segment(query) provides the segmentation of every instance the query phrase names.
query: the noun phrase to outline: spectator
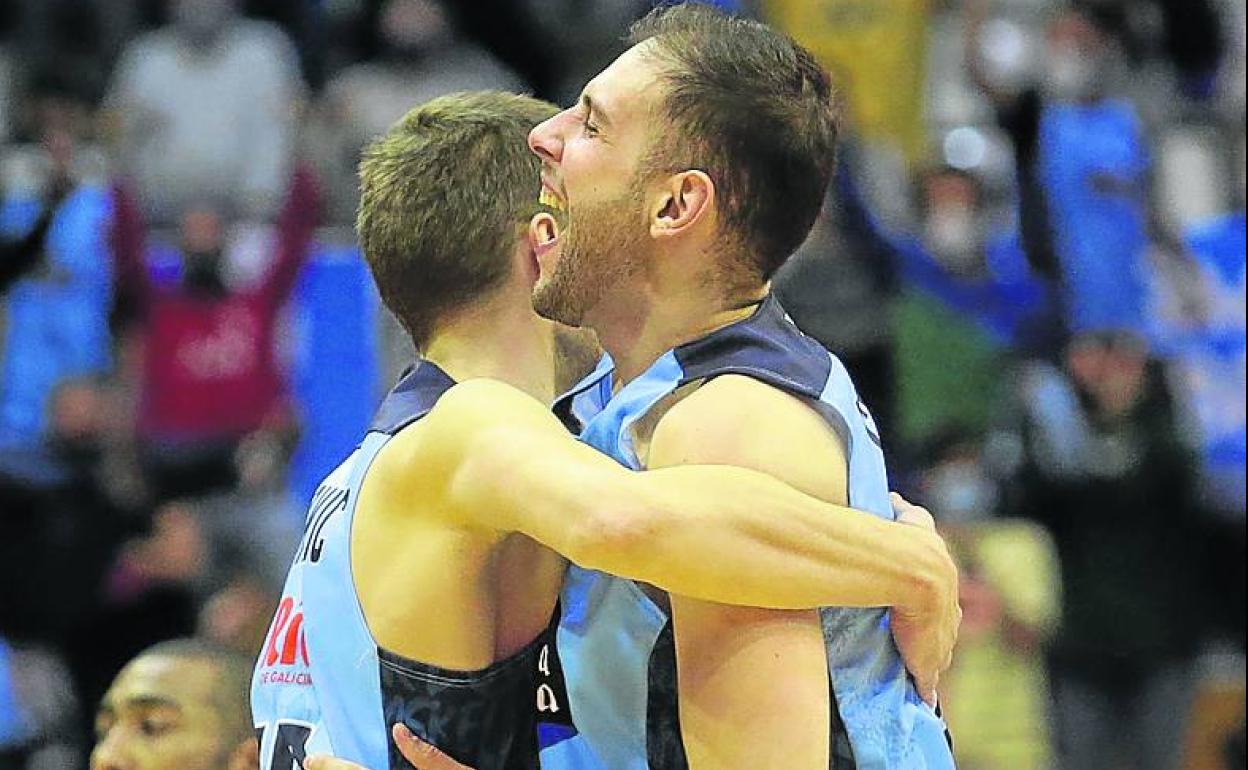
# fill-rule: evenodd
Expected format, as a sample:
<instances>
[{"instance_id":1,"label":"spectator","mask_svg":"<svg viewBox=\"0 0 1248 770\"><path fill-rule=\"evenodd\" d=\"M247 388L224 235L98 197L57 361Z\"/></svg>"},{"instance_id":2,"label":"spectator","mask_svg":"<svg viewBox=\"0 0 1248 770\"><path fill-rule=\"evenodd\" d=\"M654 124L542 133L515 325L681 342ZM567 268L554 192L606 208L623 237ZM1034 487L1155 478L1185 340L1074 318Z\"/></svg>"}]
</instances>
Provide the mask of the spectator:
<instances>
[{"instance_id":1,"label":"spectator","mask_svg":"<svg viewBox=\"0 0 1248 770\"><path fill-rule=\"evenodd\" d=\"M0 606L0 632L12 638L29 639L60 647L78 620L97 605L101 597L99 588L124 536L143 527L141 515L116 485L107 453L115 427L108 423L116 411L102 382L95 379L69 381L59 387L52 401L51 431L46 471L51 478L36 485L20 477L0 476L0 508L6 533L0 560L4 573L2 583L10 588Z\"/></svg>"},{"instance_id":2,"label":"spectator","mask_svg":"<svg viewBox=\"0 0 1248 770\"><path fill-rule=\"evenodd\" d=\"M256 287L236 290L227 286L223 261L226 225L220 213L209 207L192 207L184 214L181 231L182 281L171 287L154 286L148 273L133 209L122 211L128 223L126 247L120 251L119 304L138 332L142 350L138 435L147 477L158 498L182 497L233 488L237 481L234 456L242 439L266 426L291 420L285 380L277 360L275 346L279 313L293 290L297 276L308 255L319 214L319 190L310 173L298 171L278 223L272 265Z\"/></svg>"},{"instance_id":3,"label":"spectator","mask_svg":"<svg viewBox=\"0 0 1248 770\"><path fill-rule=\"evenodd\" d=\"M1063 769L1072 770L1177 770L1196 684L1195 657L1204 631L1203 544L1207 527L1196 504L1196 464L1179 433L1173 402L1158 364L1150 361L1141 343L1128 334L1079 335L1068 349L1064 372L1043 364L1031 365L1021 382L1022 418L1011 444L1023 447L1023 460L1014 479L1011 511L1044 524L1053 535L1063 575L1062 621L1048 651Z\"/></svg>"},{"instance_id":4,"label":"spectator","mask_svg":"<svg viewBox=\"0 0 1248 770\"><path fill-rule=\"evenodd\" d=\"M1056 626L1060 598L1059 576L1052 544L1043 529L1030 522L992 518L999 496L985 463L984 452L977 435L951 429L931 441L923 456L935 462L922 475L922 489L962 567L961 605L964 612L957 655L952 669L942 678L941 702L955 740L961 770L1046 770L1053 766L1043 648Z\"/></svg>"},{"instance_id":5,"label":"spectator","mask_svg":"<svg viewBox=\"0 0 1248 770\"><path fill-rule=\"evenodd\" d=\"M94 605L79 616L65 650L79 696L87 708L101 698L114 674L133 656L150 645L174 637L195 632L199 590L205 574L208 547L199 524L200 514L193 503L172 500L156 507L148 530L121 544L105 580L101 581ZM89 722L81 726L84 736L93 733Z\"/></svg>"},{"instance_id":6,"label":"spectator","mask_svg":"<svg viewBox=\"0 0 1248 770\"><path fill-rule=\"evenodd\" d=\"M1039 272L1059 281L1065 323L1072 333L1106 327L1130 329L1143 335L1151 328L1149 289L1155 271L1183 293L1187 312L1195 310L1185 249L1156 207L1152 192L1152 168L1148 138L1134 104L1113 96L1118 57L1112 38L1085 12L1070 8L1057 14L1050 27L1039 85L1021 88L1012 78L994 77L979 48L973 45L969 62L973 75L997 105L998 119L1015 144L1019 170L1021 228L1028 257ZM984 29L980 17L968 23L973 35Z\"/></svg>"},{"instance_id":7,"label":"spectator","mask_svg":"<svg viewBox=\"0 0 1248 770\"><path fill-rule=\"evenodd\" d=\"M492 89L521 92L525 87L521 80L488 52L463 39L455 28L454 17L440 0L387 0L382 7L379 23L382 48L377 60L348 67L328 84L323 107L324 136L319 140L327 144L318 154L330 162L321 176L332 181L330 214L332 221L353 225L357 200L355 171L361 149L367 141L385 132L412 107L451 92Z\"/></svg>"},{"instance_id":8,"label":"spectator","mask_svg":"<svg viewBox=\"0 0 1248 770\"><path fill-rule=\"evenodd\" d=\"M923 174L919 186L922 232L920 236L890 235L905 287L897 304L897 347L902 435L914 445L928 440L940 430L955 425L965 430L984 431L990 427L1002 388L1000 373L1015 350L1043 347L1054 323L1050 286L1029 269L1012 217L997 219L987 187L975 173L944 167Z\"/></svg>"},{"instance_id":9,"label":"spectator","mask_svg":"<svg viewBox=\"0 0 1248 770\"><path fill-rule=\"evenodd\" d=\"M4 331L0 394L0 464L13 474L34 478L40 476L49 400L56 387L65 380L107 370L111 357L106 321L111 303L112 260L110 251L113 199L103 183L91 176L81 162L86 155L80 135L84 111L81 106L60 97L42 96L37 100L41 143L37 148L14 149L9 158L19 157L30 170L26 185L10 184L0 207L0 227L11 247L18 238L17 251L0 268L7 286L8 322Z\"/></svg>"},{"instance_id":10,"label":"spectator","mask_svg":"<svg viewBox=\"0 0 1248 770\"><path fill-rule=\"evenodd\" d=\"M25 479L0 475L0 520L7 534L0 549L0 583L7 587L0 602L0 636L14 642L14 704L25 716L32 755L30 768L78 766L71 760L38 756L81 751L84 735L74 722L80 716L77 682L65 668L83 619L95 613L105 597L101 587L124 538L144 526L143 517L118 495L107 460L112 409L105 386L95 378L64 383L52 398L50 451L47 459L48 473L56 475L36 485Z\"/></svg>"},{"instance_id":11,"label":"spectator","mask_svg":"<svg viewBox=\"0 0 1248 770\"><path fill-rule=\"evenodd\" d=\"M107 100L119 129L119 149L124 170L133 178L142 210L154 225L172 224L187 207L207 198L224 202L247 219L270 220L278 205L292 166L297 103L301 90L295 50L287 37L273 24L240 18L233 0L170 0L171 24L140 36L127 45L113 78Z\"/></svg>"}]
</instances>

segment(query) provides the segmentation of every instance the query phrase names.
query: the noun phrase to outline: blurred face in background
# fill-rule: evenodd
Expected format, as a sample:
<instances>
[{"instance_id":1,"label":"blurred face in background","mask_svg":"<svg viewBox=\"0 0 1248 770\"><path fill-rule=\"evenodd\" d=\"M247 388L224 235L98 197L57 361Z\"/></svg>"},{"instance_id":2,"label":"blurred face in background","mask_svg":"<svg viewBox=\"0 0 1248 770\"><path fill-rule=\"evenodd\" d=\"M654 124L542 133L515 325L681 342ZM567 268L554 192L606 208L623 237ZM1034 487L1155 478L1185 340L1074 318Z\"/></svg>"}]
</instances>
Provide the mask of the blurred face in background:
<instances>
[{"instance_id":1,"label":"blurred face in background","mask_svg":"<svg viewBox=\"0 0 1248 770\"><path fill-rule=\"evenodd\" d=\"M976 181L965 174L951 170L943 170L930 175L924 182L925 244L935 258L947 269L956 275L969 277L982 273L984 262L983 253L985 234L984 216L982 212L980 187Z\"/></svg>"},{"instance_id":2,"label":"blurred face in background","mask_svg":"<svg viewBox=\"0 0 1248 770\"><path fill-rule=\"evenodd\" d=\"M97 742L91 756L90 770L242 770L255 763L225 736L230 732L214 698L219 672L212 662L155 654L145 654L134 660L119 674L102 701L96 717Z\"/></svg>"},{"instance_id":3,"label":"blurred face in background","mask_svg":"<svg viewBox=\"0 0 1248 770\"><path fill-rule=\"evenodd\" d=\"M1111 418L1122 416L1134 408L1143 398L1147 375L1148 353L1144 344L1128 333L1083 334L1072 342L1067 353L1067 367L1079 388L1092 397L1094 404L1103 416Z\"/></svg>"},{"instance_id":4,"label":"blurred face in background","mask_svg":"<svg viewBox=\"0 0 1248 770\"><path fill-rule=\"evenodd\" d=\"M58 388L51 401L49 421L52 445L62 457L73 462L86 465L98 460L102 453L109 426L110 405L102 387L91 381L78 381L67 383Z\"/></svg>"},{"instance_id":5,"label":"blurred face in background","mask_svg":"<svg viewBox=\"0 0 1248 770\"><path fill-rule=\"evenodd\" d=\"M380 19L380 34L388 56L401 60L418 60L450 44L454 38L454 29L447 11L440 0L389 0L382 9Z\"/></svg>"},{"instance_id":6,"label":"blurred face in background","mask_svg":"<svg viewBox=\"0 0 1248 770\"><path fill-rule=\"evenodd\" d=\"M183 39L195 47L209 47L216 41L224 27L237 15L236 0L170 0L170 23Z\"/></svg>"},{"instance_id":7,"label":"blurred face in background","mask_svg":"<svg viewBox=\"0 0 1248 770\"><path fill-rule=\"evenodd\" d=\"M647 42L627 52L588 85L580 102L534 129L529 144L543 160L542 191L543 201L557 212L562 227L556 239L548 239L538 251L540 274L534 293L534 307L544 317L578 327L609 291L640 273L654 247L648 232L643 161L651 142L652 122L661 93L656 66L642 54Z\"/></svg>"},{"instance_id":8,"label":"blurred face in background","mask_svg":"<svg viewBox=\"0 0 1248 770\"><path fill-rule=\"evenodd\" d=\"M1109 67L1110 51L1109 42L1099 28L1087 17L1076 11L1066 11L1058 17L1049 31L1048 46L1043 82L1044 91L1049 98L1062 102L1078 102L1094 100L1103 95Z\"/></svg>"}]
</instances>

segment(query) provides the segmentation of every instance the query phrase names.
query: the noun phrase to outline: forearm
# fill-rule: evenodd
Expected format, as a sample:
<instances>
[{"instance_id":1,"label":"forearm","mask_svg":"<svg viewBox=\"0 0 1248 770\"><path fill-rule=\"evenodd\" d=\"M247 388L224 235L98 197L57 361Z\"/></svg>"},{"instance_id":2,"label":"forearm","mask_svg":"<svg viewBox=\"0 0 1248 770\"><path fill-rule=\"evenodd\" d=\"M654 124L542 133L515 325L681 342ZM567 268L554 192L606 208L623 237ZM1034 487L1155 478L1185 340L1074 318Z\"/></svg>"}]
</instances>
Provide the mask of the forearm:
<instances>
[{"instance_id":1,"label":"forearm","mask_svg":"<svg viewBox=\"0 0 1248 770\"><path fill-rule=\"evenodd\" d=\"M640 474L632 479L633 494L640 504L621 515L643 517L644 524L612 526L602 534L602 542L581 544L580 549L594 568L654 584L677 595L726 604L781 609L802 609L826 606L861 607L920 607L956 577L936 534L898 524L849 508L817 500L761 473L730 467L686 466Z\"/></svg>"}]
</instances>

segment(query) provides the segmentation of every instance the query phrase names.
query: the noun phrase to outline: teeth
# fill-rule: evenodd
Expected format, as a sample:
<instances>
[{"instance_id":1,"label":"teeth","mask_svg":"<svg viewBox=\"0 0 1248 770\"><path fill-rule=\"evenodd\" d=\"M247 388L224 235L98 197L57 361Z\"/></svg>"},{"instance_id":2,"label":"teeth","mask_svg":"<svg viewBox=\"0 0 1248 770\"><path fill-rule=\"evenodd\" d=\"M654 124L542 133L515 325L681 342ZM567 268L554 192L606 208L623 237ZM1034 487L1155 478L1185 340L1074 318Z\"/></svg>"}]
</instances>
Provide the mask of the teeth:
<instances>
[{"instance_id":1,"label":"teeth","mask_svg":"<svg viewBox=\"0 0 1248 770\"><path fill-rule=\"evenodd\" d=\"M560 212L565 210L561 200L554 194L547 189L543 188L539 197L539 201L542 205Z\"/></svg>"}]
</instances>

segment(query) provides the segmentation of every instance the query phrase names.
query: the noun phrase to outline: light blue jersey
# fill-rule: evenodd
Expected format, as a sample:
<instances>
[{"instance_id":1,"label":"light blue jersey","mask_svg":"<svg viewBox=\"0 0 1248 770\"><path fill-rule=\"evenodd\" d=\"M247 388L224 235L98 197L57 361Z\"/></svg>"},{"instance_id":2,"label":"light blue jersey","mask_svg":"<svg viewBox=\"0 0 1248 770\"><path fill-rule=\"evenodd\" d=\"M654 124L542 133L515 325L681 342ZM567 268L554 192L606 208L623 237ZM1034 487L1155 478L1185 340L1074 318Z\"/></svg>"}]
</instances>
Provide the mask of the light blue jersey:
<instances>
[{"instance_id":1,"label":"light blue jersey","mask_svg":"<svg viewBox=\"0 0 1248 770\"><path fill-rule=\"evenodd\" d=\"M252 677L251 702L260 750L260 770L297 770L308 753L327 753L378 770L408 766L390 742L389 726L399 721L456 759L478 770L538 770L539 749L575 757L578 747L555 645L553 625L518 654L478 672L449 671L404 658L379 646L370 633L355 590L350 561L351 530L360 491L370 465L393 436L429 412L454 381L428 361L411 372L387 398L359 449L321 484L311 505L303 538L287 578L282 599Z\"/></svg>"},{"instance_id":2,"label":"light blue jersey","mask_svg":"<svg viewBox=\"0 0 1248 770\"><path fill-rule=\"evenodd\" d=\"M671 351L612 398L612 365L609 359L555 406L562 418L583 425L582 440L632 469L641 469L630 428L664 398L683 385L727 374L746 375L807 400L842 437L849 465L849 501L852 507L892 520L887 475L878 429L840 361L798 330L774 298L767 299L752 317ZM631 582L573 567L565 584L558 642L580 739L590 747L601 763L565 761L543 754L543 770L683 770L686 764L680 745L671 632L668 616ZM954 764L944 723L916 694L893 642L886 610L827 608L822 613L836 711L831 728L835 770L952 770Z\"/></svg>"}]
</instances>

